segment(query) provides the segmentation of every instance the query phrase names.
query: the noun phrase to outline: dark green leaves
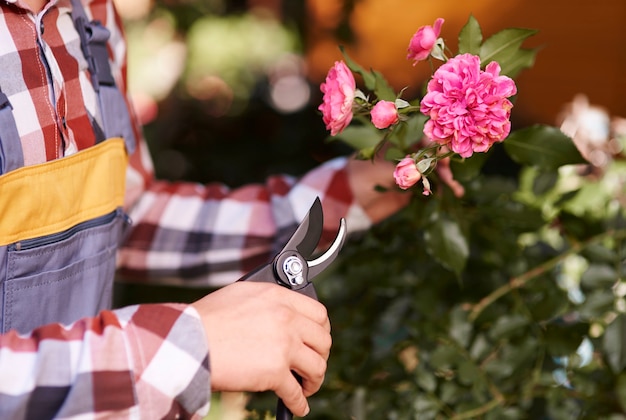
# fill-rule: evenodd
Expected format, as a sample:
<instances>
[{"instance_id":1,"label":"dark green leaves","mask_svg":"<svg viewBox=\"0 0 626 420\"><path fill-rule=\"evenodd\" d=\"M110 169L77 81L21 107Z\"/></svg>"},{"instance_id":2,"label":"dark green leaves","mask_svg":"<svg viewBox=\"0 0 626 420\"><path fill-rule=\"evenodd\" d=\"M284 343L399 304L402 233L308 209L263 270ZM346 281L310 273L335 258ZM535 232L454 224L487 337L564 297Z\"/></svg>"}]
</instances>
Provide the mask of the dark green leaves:
<instances>
[{"instance_id":1,"label":"dark green leaves","mask_svg":"<svg viewBox=\"0 0 626 420\"><path fill-rule=\"evenodd\" d=\"M329 139L339 139L351 147L361 152L362 158L367 159L371 158L374 154L376 145L379 143L382 137L381 132L371 125L367 124L365 125L349 125L344 131Z\"/></svg>"},{"instance_id":2,"label":"dark green leaves","mask_svg":"<svg viewBox=\"0 0 626 420\"><path fill-rule=\"evenodd\" d=\"M607 358L610 365L614 372L624 372L626 369L626 315L621 314L608 326L604 338L604 343L607 353Z\"/></svg>"},{"instance_id":3,"label":"dark green leaves","mask_svg":"<svg viewBox=\"0 0 626 420\"><path fill-rule=\"evenodd\" d=\"M522 68L532 66L536 50L521 49L521 44L529 37L537 33L536 30L517 28L508 28L497 33L485 41L480 48L480 56L482 65L486 65L492 61L497 61L501 67L501 73L514 77Z\"/></svg>"},{"instance_id":4,"label":"dark green leaves","mask_svg":"<svg viewBox=\"0 0 626 420\"><path fill-rule=\"evenodd\" d=\"M575 323L571 324L559 323L552 323L547 326L545 332L545 338L548 350L552 356L567 356L574 353L577 349L585 336L588 332L588 325L584 323Z\"/></svg>"},{"instance_id":5,"label":"dark green leaves","mask_svg":"<svg viewBox=\"0 0 626 420\"><path fill-rule=\"evenodd\" d=\"M484 41L480 26L476 19L471 15L459 35L459 54L468 53L475 55L479 55L483 67L492 61L497 61L501 67L501 74L507 75L514 78L521 70L533 66L537 49L525 49L521 47L523 42L531 36L537 34L536 30L517 28L511 28L505 29L495 34Z\"/></svg>"},{"instance_id":6,"label":"dark green leaves","mask_svg":"<svg viewBox=\"0 0 626 420\"><path fill-rule=\"evenodd\" d=\"M425 240L428 252L440 263L445 267L460 275L465 266L469 253L469 245L458 224L455 221L443 216L433 221L427 227L425 234Z\"/></svg>"},{"instance_id":7,"label":"dark green leaves","mask_svg":"<svg viewBox=\"0 0 626 420\"><path fill-rule=\"evenodd\" d=\"M374 92L378 99L381 100L393 101L397 98L395 92L380 72L374 70L368 71L366 70L352 59L349 56L343 47L339 47L343 56L347 66L354 72L359 74L363 79L366 88L371 91Z\"/></svg>"},{"instance_id":8,"label":"dark green leaves","mask_svg":"<svg viewBox=\"0 0 626 420\"><path fill-rule=\"evenodd\" d=\"M545 169L555 169L561 166L569 164L578 164L586 162L570 138L555 127L540 125L536 125L523 129L517 130L510 135L504 142L504 148L511 158L520 164L539 167Z\"/></svg>"}]
</instances>

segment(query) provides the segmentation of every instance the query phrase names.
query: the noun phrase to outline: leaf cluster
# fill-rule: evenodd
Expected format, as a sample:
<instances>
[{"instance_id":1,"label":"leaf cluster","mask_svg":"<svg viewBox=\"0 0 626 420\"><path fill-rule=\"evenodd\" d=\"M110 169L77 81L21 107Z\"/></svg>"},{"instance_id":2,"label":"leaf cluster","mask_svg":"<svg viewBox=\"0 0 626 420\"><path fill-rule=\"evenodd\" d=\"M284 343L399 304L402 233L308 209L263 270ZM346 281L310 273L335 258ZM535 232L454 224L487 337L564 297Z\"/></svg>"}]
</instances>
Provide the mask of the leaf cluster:
<instances>
[{"instance_id":1,"label":"leaf cluster","mask_svg":"<svg viewBox=\"0 0 626 420\"><path fill-rule=\"evenodd\" d=\"M536 125L518 132L489 154L452 163L455 175L464 181L466 195L460 200L444 188L431 198L415 195L407 208L346 245L340 260L332 272L316 282L320 299L329 307L334 341L325 384L320 392L311 399L313 419L375 418L380 419L619 419L626 413L626 314L618 309L626 266L626 211L608 211L614 198L606 195L603 205L607 211L586 211L576 197L585 187L598 188L598 180L583 179L578 189L564 188L572 175L565 170L584 162L569 138L555 129ZM252 399L252 413L272 412L272 395ZM505 160L519 168L513 177L488 168ZM626 174L626 169L618 165L611 170Z\"/></svg>"},{"instance_id":2,"label":"leaf cluster","mask_svg":"<svg viewBox=\"0 0 626 420\"><path fill-rule=\"evenodd\" d=\"M626 278L626 213L618 198L605 192L603 183L626 178L626 166L617 162L600 178L585 177L586 163L571 139L553 126L534 125L516 131L487 153L476 153L468 159L450 158L453 177L463 184L465 195L459 199L432 171L434 196L412 195L409 207L346 244L339 263L321 279L315 279L320 299L328 306L335 340L324 387L311 401L313 419L611 419L626 419ZM522 43L536 31L517 28L506 29L484 40L479 23L471 16L459 35L459 53L479 54L483 66L494 60L500 64L503 73L512 77L533 64L536 50L523 48ZM371 158L387 143L387 159L398 159L420 143L426 117L413 111L420 101L403 102L404 118L390 129L381 131L366 122L348 127L337 138L357 149L363 158ZM362 68L343 52L348 66L362 77L366 88L380 99L395 101L399 99L379 72ZM251 416L273 411L273 395L252 399Z\"/></svg>"}]
</instances>

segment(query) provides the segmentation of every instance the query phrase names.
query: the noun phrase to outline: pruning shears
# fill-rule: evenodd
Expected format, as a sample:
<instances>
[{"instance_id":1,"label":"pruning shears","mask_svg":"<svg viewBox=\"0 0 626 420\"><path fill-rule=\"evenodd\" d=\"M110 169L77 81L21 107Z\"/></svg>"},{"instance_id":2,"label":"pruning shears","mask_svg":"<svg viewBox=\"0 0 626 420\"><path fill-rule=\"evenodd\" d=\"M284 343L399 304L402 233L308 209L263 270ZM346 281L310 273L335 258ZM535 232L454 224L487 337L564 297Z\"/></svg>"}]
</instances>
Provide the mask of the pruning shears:
<instances>
[{"instance_id":1,"label":"pruning shears","mask_svg":"<svg viewBox=\"0 0 626 420\"><path fill-rule=\"evenodd\" d=\"M327 268L336 258L344 243L347 232L345 219L341 218L338 233L333 242L327 250L315 259L310 259L318 245L323 229L323 213L320 199L316 198L309 211L281 251L276 255L270 263L260 266L240 279L240 281L250 281L275 283L317 300L317 295L313 284L311 280ZM276 420L291 420L294 416L279 398L277 406ZM297 379L301 381L300 377L294 373Z\"/></svg>"}]
</instances>

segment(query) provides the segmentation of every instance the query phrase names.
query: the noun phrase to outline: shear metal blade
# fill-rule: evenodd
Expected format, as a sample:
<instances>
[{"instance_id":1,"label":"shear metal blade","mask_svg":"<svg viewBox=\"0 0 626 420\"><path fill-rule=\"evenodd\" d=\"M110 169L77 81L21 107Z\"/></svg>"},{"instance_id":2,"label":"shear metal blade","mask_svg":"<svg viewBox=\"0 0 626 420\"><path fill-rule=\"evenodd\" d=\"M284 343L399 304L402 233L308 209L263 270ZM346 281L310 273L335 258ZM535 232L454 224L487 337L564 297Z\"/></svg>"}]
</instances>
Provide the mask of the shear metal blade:
<instances>
[{"instance_id":1,"label":"shear metal blade","mask_svg":"<svg viewBox=\"0 0 626 420\"><path fill-rule=\"evenodd\" d=\"M305 258L311 257L319 242L322 234L323 226L323 214L321 202L317 197L309 210L309 211L283 249L284 250L296 250Z\"/></svg>"},{"instance_id":2,"label":"shear metal blade","mask_svg":"<svg viewBox=\"0 0 626 420\"><path fill-rule=\"evenodd\" d=\"M347 235L347 231L345 219L340 219L340 227L336 238L327 251L312 261L308 261L309 271L309 279L313 278L326 269L337 257L343 245Z\"/></svg>"}]
</instances>

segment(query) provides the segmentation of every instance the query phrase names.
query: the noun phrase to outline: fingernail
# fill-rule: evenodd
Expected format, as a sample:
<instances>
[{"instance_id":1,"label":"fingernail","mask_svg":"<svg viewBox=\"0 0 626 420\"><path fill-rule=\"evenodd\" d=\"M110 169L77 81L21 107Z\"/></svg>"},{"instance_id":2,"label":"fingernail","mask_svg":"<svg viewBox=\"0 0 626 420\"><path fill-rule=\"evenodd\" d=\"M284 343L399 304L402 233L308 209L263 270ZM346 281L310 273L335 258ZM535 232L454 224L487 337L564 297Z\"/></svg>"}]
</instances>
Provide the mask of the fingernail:
<instances>
[{"instance_id":1,"label":"fingernail","mask_svg":"<svg viewBox=\"0 0 626 420\"><path fill-rule=\"evenodd\" d=\"M307 405L305 411L304 416L307 416L310 412L310 408L308 404Z\"/></svg>"}]
</instances>

